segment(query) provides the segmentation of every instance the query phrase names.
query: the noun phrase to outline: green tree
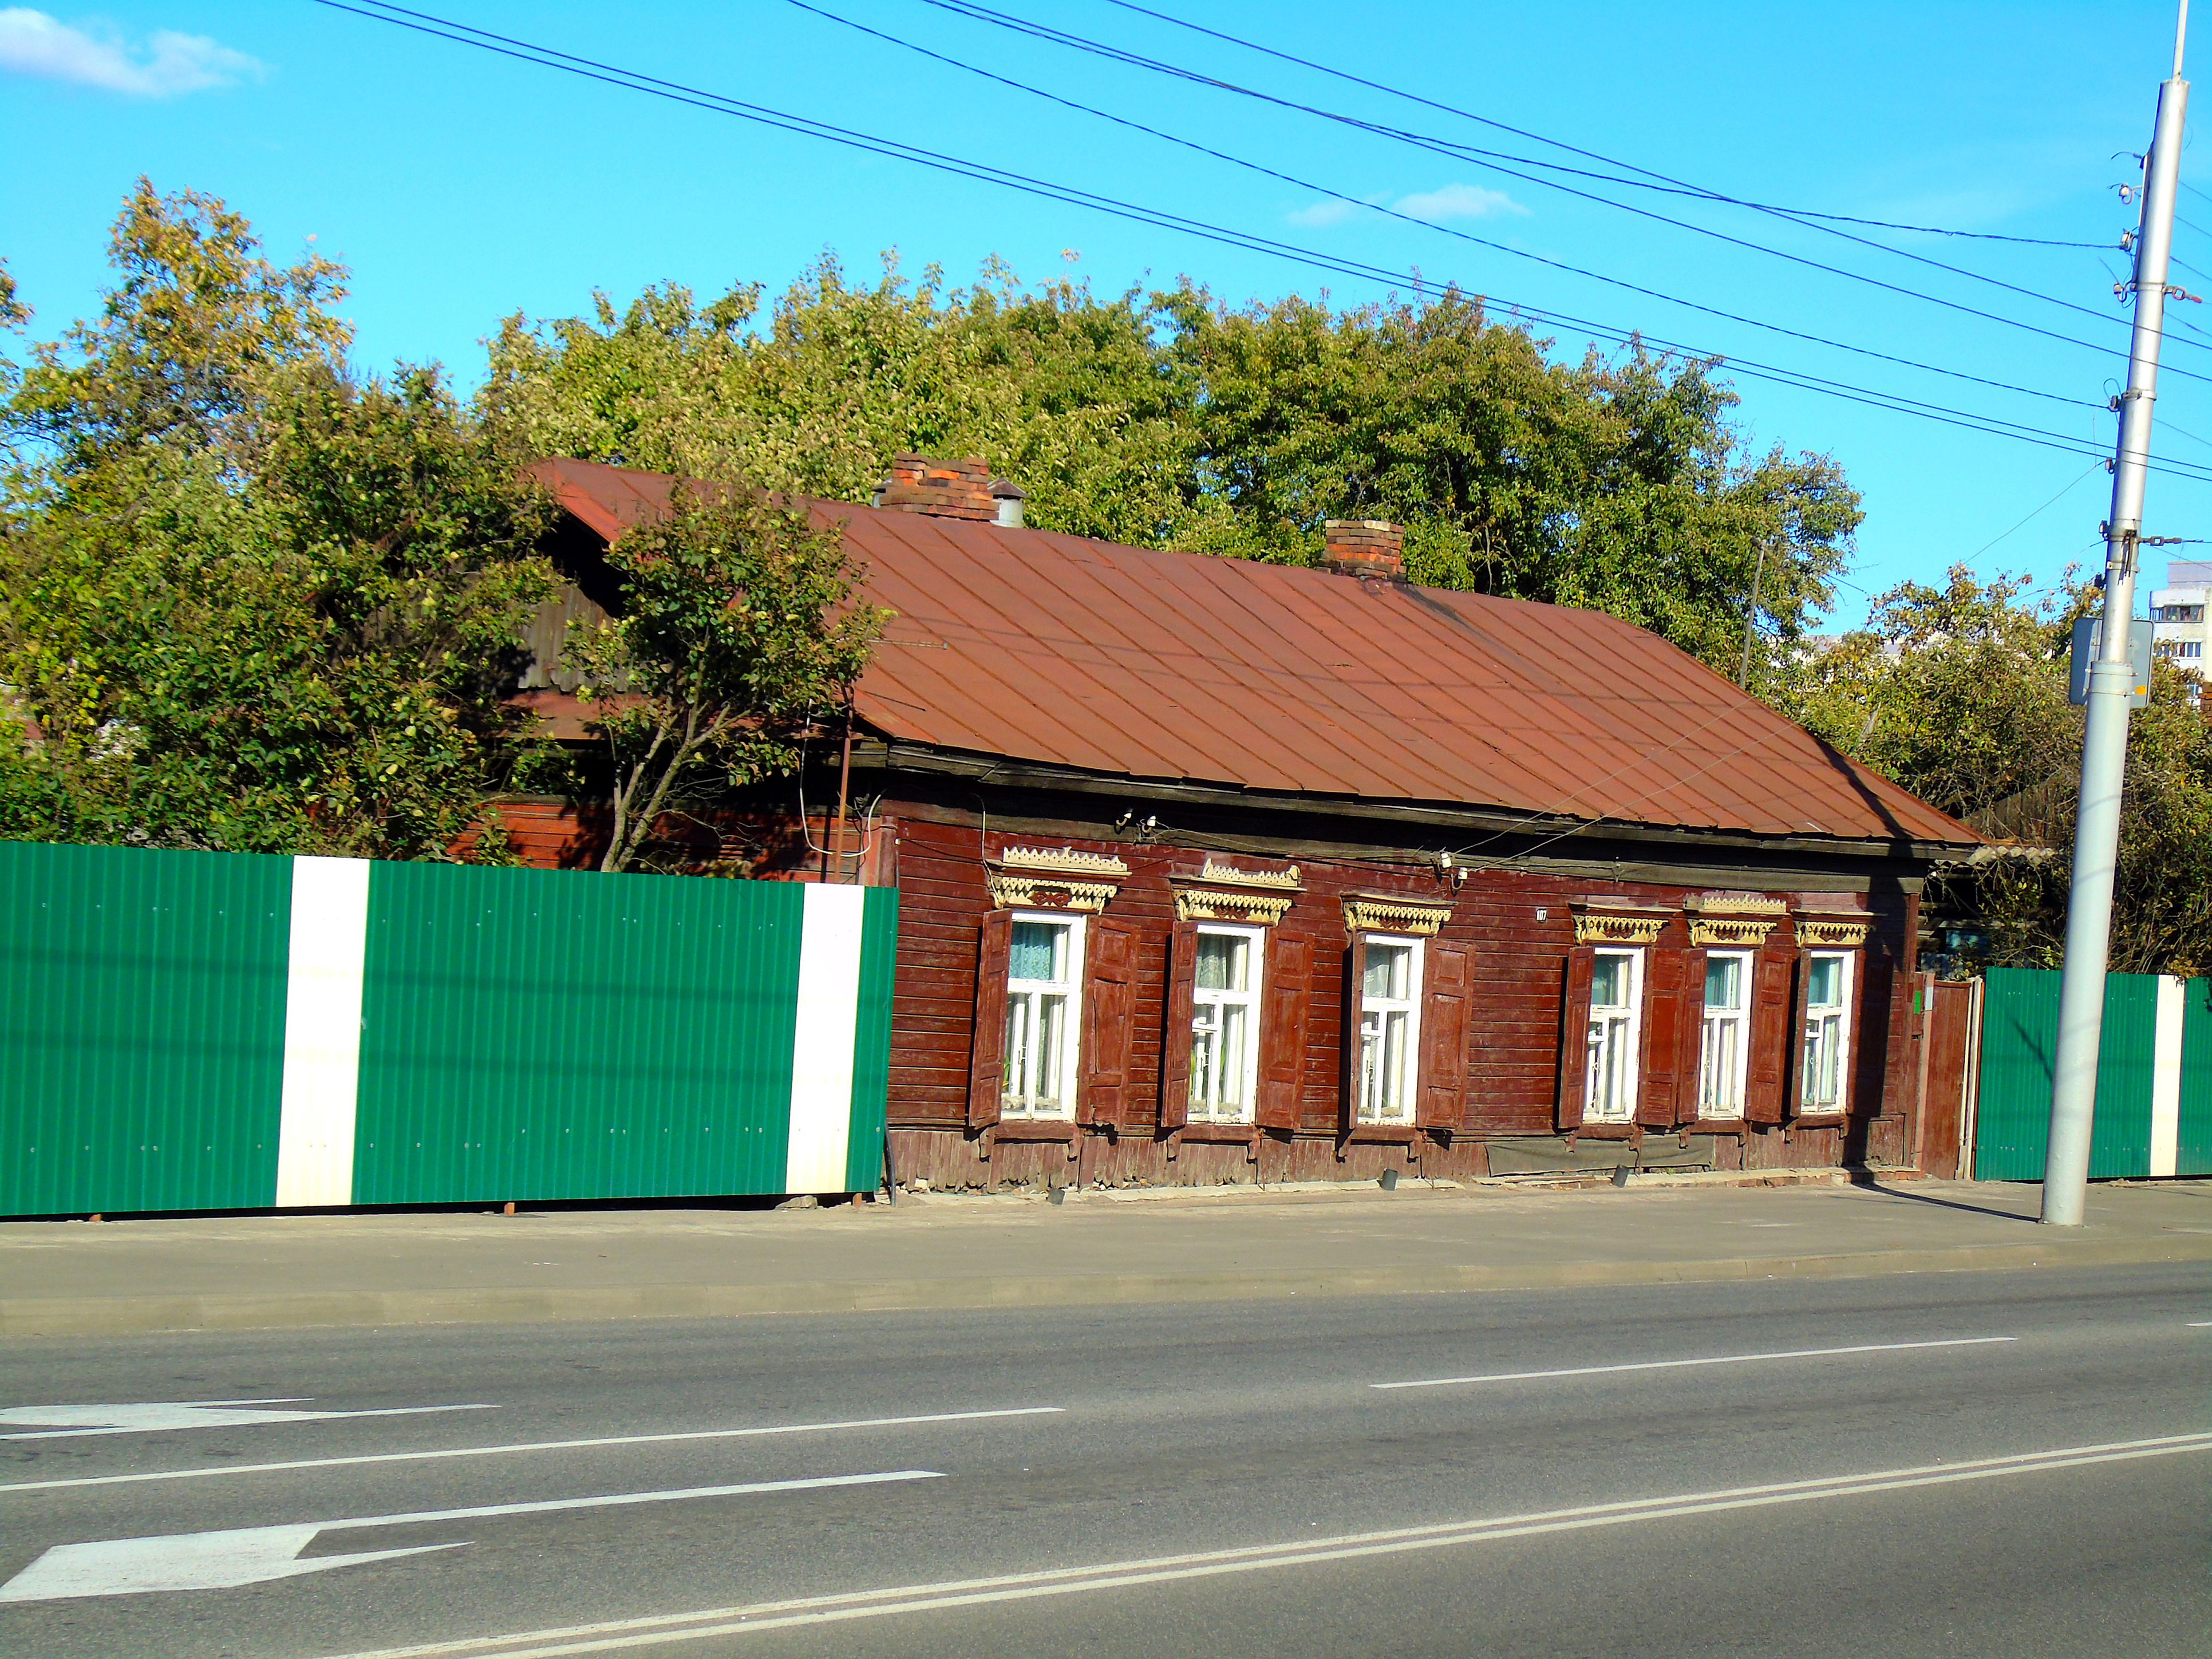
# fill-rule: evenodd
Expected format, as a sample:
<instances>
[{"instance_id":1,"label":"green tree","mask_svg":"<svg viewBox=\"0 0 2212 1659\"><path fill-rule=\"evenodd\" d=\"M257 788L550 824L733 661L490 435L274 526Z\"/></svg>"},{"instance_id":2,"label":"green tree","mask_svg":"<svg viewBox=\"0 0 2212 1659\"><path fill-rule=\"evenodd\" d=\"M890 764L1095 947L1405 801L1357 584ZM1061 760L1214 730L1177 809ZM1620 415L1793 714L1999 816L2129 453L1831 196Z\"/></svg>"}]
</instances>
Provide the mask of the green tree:
<instances>
[{"instance_id":1,"label":"green tree","mask_svg":"<svg viewBox=\"0 0 2212 1659\"><path fill-rule=\"evenodd\" d=\"M1782 708L1837 746L2008 846L1996 861L1941 876L1929 900L1939 908L1988 922L1999 963L2055 967L2062 961L2084 714L2066 701L2071 623L2100 597L2081 586L2038 595L2024 579L1999 576L1985 583L1959 565L1942 587L1905 583L1876 599L1867 627L1776 672L1766 687ZM2199 973L2212 969L2212 727L2198 706L2199 683L2159 663L2148 706L2130 717L2111 961L2118 971Z\"/></svg>"},{"instance_id":2,"label":"green tree","mask_svg":"<svg viewBox=\"0 0 2212 1659\"><path fill-rule=\"evenodd\" d=\"M655 288L621 311L602 295L593 317L536 324L511 317L495 342L483 408L523 447L715 479L759 477L828 500L864 501L896 451L981 455L1026 489L1032 525L1141 544L1295 562L1317 558L1327 518L1382 515L1406 524L1410 573L1425 583L1604 609L1653 629L1733 673L1756 580L1761 660L1788 651L1829 596L1860 518L1857 497L1832 462L1814 455L1747 454L1729 421L1735 401L1713 366L1644 353L1558 362L1543 343L1458 292L1340 311L1299 299L1231 309L1194 285L1102 299L1073 279L1025 289L995 264L973 289L946 289L934 270L909 288L890 264L874 288L855 288L827 260L783 295L763 324L757 285L741 286L703 308L682 288Z\"/></svg>"},{"instance_id":3,"label":"green tree","mask_svg":"<svg viewBox=\"0 0 2212 1659\"><path fill-rule=\"evenodd\" d=\"M283 268L263 258L246 222L208 197L160 195L143 179L118 217L111 250L118 280L99 316L31 350L6 398L0 524L0 682L9 687L12 741L0 742L0 835L187 846L436 858L476 821L504 765L516 718L505 708L527 605L550 591L552 574L534 553L549 510L522 481L516 458L454 401L435 369L400 366L389 379L357 377L346 364L343 270L315 258Z\"/></svg>"},{"instance_id":4,"label":"green tree","mask_svg":"<svg viewBox=\"0 0 2212 1659\"><path fill-rule=\"evenodd\" d=\"M617 872L637 866L665 819L716 802L730 792L792 769L799 738L812 718L846 705L879 624L879 612L856 604L841 536L752 489L723 489L678 495L667 517L632 528L608 553L623 583L623 613L599 623L572 623L564 651L565 666L583 677L577 695L595 708L611 772L611 833L600 869Z\"/></svg>"}]
</instances>

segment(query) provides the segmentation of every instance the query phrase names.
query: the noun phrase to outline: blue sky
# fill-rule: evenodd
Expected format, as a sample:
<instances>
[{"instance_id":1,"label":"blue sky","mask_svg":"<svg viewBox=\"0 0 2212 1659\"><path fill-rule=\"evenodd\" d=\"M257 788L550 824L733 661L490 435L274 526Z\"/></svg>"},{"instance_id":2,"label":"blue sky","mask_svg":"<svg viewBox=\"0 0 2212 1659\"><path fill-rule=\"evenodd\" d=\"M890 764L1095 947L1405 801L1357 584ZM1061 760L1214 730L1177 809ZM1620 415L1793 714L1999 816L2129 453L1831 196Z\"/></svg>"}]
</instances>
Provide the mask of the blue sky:
<instances>
[{"instance_id":1,"label":"blue sky","mask_svg":"<svg viewBox=\"0 0 2212 1659\"><path fill-rule=\"evenodd\" d=\"M1728 234L2091 343L2074 345L1659 223L1481 167L1032 40L913 0L813 0L856 23L1310 181L1297 186L1062 108L779 1L616 6L423 0L428 10L652 75L1396 270L1717 352L2060 432L2105 448L2128 335L2111 294L2131 210L2118 201L2172 58L2172 4L1745 3L1341 6L1190 0L1158 9L1711 190L1826 212L2106 246L2094 252L1905 235L1893 244L2100 313L2088 316L1744 210L1597 185L1593 188ZM740 280L781 289L826 249L865 277L884 250L964 282L994 253L1032 281L1074 267L1103 291L1188 274L1231 301L1328 289L1340 303L1376 298L1385 288L521 64L312 3L161 3L0 12L0 244L45 334L95 303L106 226L134 177L218 193L252 218L280 257L313 246L352 266L362 360L442 359L465 386L482 375L483 339L503 314L565 315L665 278L713 294ZM1754 443L1832 453L1865 495L1868 518L1837 621L1854 621L1869 592L1962 559L2046 578L2094 551L2110 483L2093 461L1744 376L1740 420ZM1565 161L1561 152L1212 41L1101 0L995 0L1000 10L1293 99L1479 146ZM2161 386L2157 455L2212 465L2212 307L2184 306ZM2150 483L2149 532L2212 535L2212 483L2160 475ZM1677 300L2055 396L2038 398L1875 360L1688 309ZM2212 197L2184 196L2177 248L2179 281L2212 290ZM1347 208L1323 190L1437 222L1441 230ZM2212 191L2212 173L2192 143L2183 176ZM1561 262L1672 297L1633 293L1542 261ZM1561 353L1580 353L1589 331L1550 326Z\"/></svg>"}]
</instances>

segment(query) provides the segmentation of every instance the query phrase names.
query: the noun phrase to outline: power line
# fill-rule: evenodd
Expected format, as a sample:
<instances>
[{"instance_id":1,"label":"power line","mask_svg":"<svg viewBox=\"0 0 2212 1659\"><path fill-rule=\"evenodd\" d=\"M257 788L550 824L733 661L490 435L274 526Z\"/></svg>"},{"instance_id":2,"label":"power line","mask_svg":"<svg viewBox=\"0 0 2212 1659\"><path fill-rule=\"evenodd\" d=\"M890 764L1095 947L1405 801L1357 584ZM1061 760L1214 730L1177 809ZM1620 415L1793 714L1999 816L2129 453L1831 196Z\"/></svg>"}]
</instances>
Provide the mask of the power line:
<instances>
[{"instance_id":1,"label":"power line","mask_svg":"<svg viewBox=\"0 0 2212 1659\"><path fill-rule=\"evenodd\" d=\"M2076 489L2084 481L2101 468L2103 462L2095 462L2040 506L1984 544L1963 562L1971 567L1987 553Z\"/></svg>"},{"instance_id":2,"label":"power line","mask_svg":"<svg viewBox=\"0 0 2212 1659\"><path fill-rule=\"evenodd\" d=\"M965 17L1073 49L1306 114L1484 167L1499 173L1804 267L2091 350L2118 350L2026 322L1663 214L1500 165L1506 161L1648 188L1638 181L1589 173L1530 158L1512 156L1387 125L1276 95L997 11L974 0L923 0L923 3ZM1687 194L1706 200L1747 207L1888 254L2090 317L2101 323L2126 321L2107 313L1801 217L1790 210L1769 207L1668 179L1671 192ZM1240 41L1253 50L1279 56L1270 49ZM1559 144L1559 141L1524 133L1544 143ZM1484 118L1455 111L1471 120ZM1591 154L1561 144L1576 154Z\"/></svg>"},{"instance_id":3,"label":"power line","mask_svg":"<svg viewBox=\"0 0 2212 1659\"><path fill-rule=\"evenodd\" d=\"M2118 344L2104 345L1880 278L1528 173L1500 164L1499 154L1389 126L1272 94L994 10L973 0L921 0L924 4L1064 46L1322 118L1480 166L1494 172L1791 264L2094 352L2118 351ZM1793 216L1788 210L1766 208L1683 185L1680 189L1712 201L1735 203L1898 257L2091 317L2100 322L2125 322L2112 314ZM1505 244L1468 239L1519 257L1534 257ZM2212 377L2169 368L2170 373L2212 380ZM1556 168L1557 164L1514 158L1528 165Z\"/></svg>"},{"instance_id":4,"label":"power line","mask_svg":"<svg viewBox=\"0 0 2212 1659\"><path fill-rule=\"evenodd\" d=\"M1789 217L1816 219L1943 237L2100 252L2107 245L1916 225L1758 203L1699 186L1525 129L1369 79L1125 0L1108 0L1119 8L1350 83L1563 150L1614 167L1632 171L1678 191L1717 202Z\"/></svg>"},{"instance_id":5,"label":"power line","mask_svg":"<svg viewBox=\"0 0 2212 1659\"><path fill-rule=\"evenodd\" d=\"M1504 252L1721 319L1813 343L1996 389L2086 408L2103 408L2101 404L1933 365L1711 307L1381 206L1197 142L1006 76L833 13L804 0L789 0L798 9L950 66L1215 159L1316 193L1484 248Z\"/></svg>"},{"instance_id":6,"label":"power line","mask_svg":"<svg viewBox=\"0 0 2212 1659\"><path fill-rule=\"evenodd\" d=\"M1414 276L1102 195L669 82L376 0L356 5L343 0L316 0L326 7L523 62L749 121L1205 240L1386 285L1420 288L1425 285ZM1565 313L1504 301L1510 313L1586 331L1632 346L1648 342L1695 361L1729 363L1732 371L1950 425L2076 454L2098 453L2088 441L2008 421L1711 352ZM2160 471L2212 483L2212 467L2170 461L2148 463Z\"/></svg>"}]
</instances>

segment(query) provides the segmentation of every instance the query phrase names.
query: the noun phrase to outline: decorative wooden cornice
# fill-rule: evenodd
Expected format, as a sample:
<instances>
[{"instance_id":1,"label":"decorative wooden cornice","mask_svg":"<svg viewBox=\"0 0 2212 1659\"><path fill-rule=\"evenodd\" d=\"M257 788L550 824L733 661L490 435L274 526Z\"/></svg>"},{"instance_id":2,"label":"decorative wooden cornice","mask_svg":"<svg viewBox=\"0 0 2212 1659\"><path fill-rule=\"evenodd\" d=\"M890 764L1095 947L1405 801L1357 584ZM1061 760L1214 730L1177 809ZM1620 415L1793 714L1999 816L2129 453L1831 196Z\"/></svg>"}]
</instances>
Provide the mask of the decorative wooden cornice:
<instances>
[{"instance_id":1,"label":"decorative wooden cornice","mask_svg":"<svg viewBox=\"0 0 2212 1659\"><path fill-rule=\"evenodd\" d=\"M1784 900L1750 893L1712 891L1692 895L1685 906L1690 912L1712 915L1746 915L1779 918L1787 913L1787 904Z\"/></svg>"},{"instance_id":2,"label":"decorative wooden cornice","mask_svg":"<svg viewBox=\"0 0 2212 1659\"><path fill-rule=\"evenodd\" d=\"M1199 873L1171 873L1178 921L1218 921L1271 927L1281 921L1302 888L1299 872L1295 865L1274 870L1245 870L1209 858Z\"/></svg>"},{"instance_id":3,"label":"decorative wooden cornice","mask_svg":"<svg viewBox=\"0 0 2212 1659\"><path fill-rule=\"evenodd\" d=\"M1350 893L1340 896L1347 933L1395 933L1433 938L1451 914L1451 904L1424 901L1401 895L1374 893Z\"/></svg>"},{"instance_id":4,"label":"decorative wooden cornice","mask_svg":"<svg viewBox=\"0 0 2212 1659\"><path fill-rule=\"evenodd\" d=\"M1674 911L1667 906L1601 898L1576 902L1572 907L1577 945L1604 944L1647 946L1655 943Z\"/></svg>"},{"instance_id":5,"label":"decorative wooden cornice","mask_svg":"<svg viewBox=\"0 0 2212 1659\"><path fill-rule=\"evenodd\" d=\"M1226 865L1210 856L1201 871L1191 879L1211 885L1261 888L1296 892L1302 888L1300 870L1294 865L1274 870L1249 870Z\"/></svg>"},{"instance_id":6,"label":"decorative wooden cornice","mask_svg":"<svg viewBox=\"0 0 2212 1659\"><path fill-rule=\"evenodd\" d=\"M994 907L1065 908L1087 912L1100 912L1114 898L1130 868L1119 857L1072 849L1009 847L988 862L987 882Z\"/></svg>"},{"instance_id":7,"label":"decorative wooden cornice","mask_svg":"<svg viewBox=\"0 0 2212 1659\"><path fill-rule=\"evenodd\" d=\"M1692 895L1686 902L1691 945L1698 948L1757 948L1763 945L1789 910L1785 901L1747 891L1709 891Z\"/></svg>"},{"instance_id":8,"label":"decorative wooden cornice","mask_svg":"<svg viewBox=\"0 0 2212 1659\"><path fill-rule=\"evenodd\" d=\"M1851 949L1863 947L1871 927L1871 917L1814 916L1800 911L1795 923L1799 946Z\"/></svg>"}]
</instances>

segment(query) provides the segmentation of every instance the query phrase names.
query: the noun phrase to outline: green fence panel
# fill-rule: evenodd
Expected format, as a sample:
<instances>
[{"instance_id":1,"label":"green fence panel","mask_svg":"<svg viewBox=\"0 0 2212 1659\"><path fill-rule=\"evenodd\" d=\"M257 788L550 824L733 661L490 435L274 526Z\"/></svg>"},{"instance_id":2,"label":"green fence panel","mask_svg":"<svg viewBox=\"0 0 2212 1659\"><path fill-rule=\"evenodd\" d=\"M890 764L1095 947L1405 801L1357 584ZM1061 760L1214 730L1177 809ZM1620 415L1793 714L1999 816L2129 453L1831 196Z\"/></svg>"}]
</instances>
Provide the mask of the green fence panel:
<instances>
[{"instance_id":1,"label":"green fence panel","mask_svg":"<svg viewBox=\"0 0 2212 1659\"><path fill-rule=\"evenodd\" d=\"M2044 1176L2058 1014L2060 974L2053 970L1991 969L1986 976L1974 1170L1979 1179L2039 1181ZM2113 974L2107 980L2089 1175L2094 1179L2148 1175L2159 980L2155 975Z\"/></svg>"},{"instance_id":2,"label":"green fence panel","mask_svg":"<svg viewBox=\"0 0 2212 1659\"><path fill-rule=\"evenodd\" d=\"M852 1127L848 1155L847 1191L874 1192L883 1182L899 898L896 890L874 889L866 893L852 1099Z\"/></svg>"},{"instance_id":3,"label":"green fence panel","mask_svg":"<svg viewBox=\"0 0 2212 1659\"><path fill-rule=\"evenodd\" d=\"M2212 1175L2212 979L2197 979L2185 982L2182 1050L2176 1173L2182 1176Z\"/></svg>"},{"instance_id":4,"label":"green fence panel","mask_svg":"<svg viewBox=\"0 0 2212 1659\"><path fill-rule=\"evenodd\" d=\"M280 857L0 842L0 1214L34 1214L260 1206L273 1203L283 1064L291 860Z\"/></svg>"},{"instance_id":5,"label":"green fence panel","mask_svg":"<svg viewBox=\"0 0 2212 1659\"><path fill-rule=\"evenodd\" d=\"M795 884L393 864L377 866L371 878L353 1200L364 1204L781 1193L783 1187L804 889Z\"/></svg>"}]
</instances>

